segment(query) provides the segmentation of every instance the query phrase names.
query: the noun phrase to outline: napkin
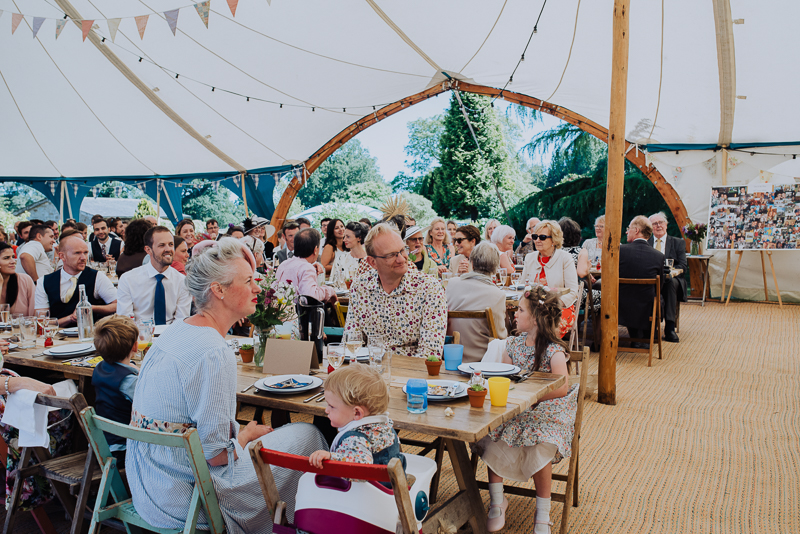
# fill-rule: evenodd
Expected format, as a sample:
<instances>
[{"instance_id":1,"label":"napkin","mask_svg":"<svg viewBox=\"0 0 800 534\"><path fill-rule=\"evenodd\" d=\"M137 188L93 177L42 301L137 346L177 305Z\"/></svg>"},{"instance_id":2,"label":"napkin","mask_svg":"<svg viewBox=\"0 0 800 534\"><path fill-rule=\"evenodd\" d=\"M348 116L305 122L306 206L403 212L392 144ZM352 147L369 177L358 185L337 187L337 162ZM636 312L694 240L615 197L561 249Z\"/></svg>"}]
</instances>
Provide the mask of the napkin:
<instances>
[{"instance_id":1,"label":"napkin","mask_svg":"<svg viewBox=\"0 0 800 534\"><path fill-rule=\"evenodd\" d=\"M21 390L8 394L7 403L3 417L2 423L19 429L19 436L18 443L19 447L48 447L50 439L47 430L47 407L35 403L37 392L30 390Z\"/></svg>"},{"instance_id":2,"label":"napkin","mask_svg":"<svg viewBox=\"0 0 800 534\"><path fill-rule=\"evenodd\" d=\"M495 339L490 341L488 345L487 350L481 360L483 362L493 362L502 363L502 357L503 351L505 347L506 340Z\"/></svg>"}]
</instances>

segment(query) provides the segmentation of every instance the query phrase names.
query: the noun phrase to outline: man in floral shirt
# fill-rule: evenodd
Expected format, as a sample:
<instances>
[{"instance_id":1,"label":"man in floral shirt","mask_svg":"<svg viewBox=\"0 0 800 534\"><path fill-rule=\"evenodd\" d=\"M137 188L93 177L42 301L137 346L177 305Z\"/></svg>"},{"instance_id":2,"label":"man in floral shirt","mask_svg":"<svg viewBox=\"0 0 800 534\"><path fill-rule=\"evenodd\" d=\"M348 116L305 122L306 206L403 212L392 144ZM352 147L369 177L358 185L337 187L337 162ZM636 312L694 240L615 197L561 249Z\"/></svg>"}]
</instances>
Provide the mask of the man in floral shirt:
<instances>
[{"instance_id":1,"label":"man in floral shirt","mask_svg":"<svg viewBox=\"0 0 800 534\"><path fill-rule=\"evenodd\" d=\"M382 335L386 337L388 347L397 354L426 358L431 355L442 357L447 321L447 306L444 290L436 277L408 269L408 249L398 233L387 224L378 224L369 233L365 241L368 263L375 269L356 279L351 288L351 301L344 333L357 332L369 335Z\"/></svg>"}]
</instances>

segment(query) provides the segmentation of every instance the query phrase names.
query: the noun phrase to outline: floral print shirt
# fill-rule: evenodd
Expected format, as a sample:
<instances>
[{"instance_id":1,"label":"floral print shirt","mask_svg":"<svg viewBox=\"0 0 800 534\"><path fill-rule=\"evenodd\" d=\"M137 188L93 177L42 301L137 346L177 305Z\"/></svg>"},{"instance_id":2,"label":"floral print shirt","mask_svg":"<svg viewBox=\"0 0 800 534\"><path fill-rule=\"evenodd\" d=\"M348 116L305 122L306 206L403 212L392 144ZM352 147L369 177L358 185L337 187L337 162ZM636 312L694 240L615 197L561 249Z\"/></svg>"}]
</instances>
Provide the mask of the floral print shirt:
<instances>
[{"instance_id":1,"label":"floral print shirt","mask_svg":"<svg viewBox=\"0 0 800 534\"><path fill-rule=\"evenodd\" d=\"M351 287L351 297L345 329L345 333L354 332L386 336L388 347L397 354L416 357L441 356L443 348L447 322L447 308L445 292L437 278L410 269L403 277L399 285L388 295L381 286L377 270L372 270L356 280Z\"/></svg>"},{"instance_id":2,"label":"floral print shirt","mask_svg":"<svg viewBox=\"0 0 800 534\"><path fill-rule=\"evenodd\" d=\"M444 245L444 255L440 256L438 252L435 249L432 244L426 244L425 246L431 259L438 265L443 266L450 267L451 253L450 247L448 245Z\"/></svg>"},{"instance_id":3,"label":"floral print shirt","mask_svg":"<svg viewBox=\"0 0 800 534\"><path fill-rule=\"evenodd\" d=\"M389 447L394 443L396 434L393 428L393 423L390 419L388 423L377 423L360 426L354 429L366 436L351 435L341 440L331 452L331 460L367 464L373 464L373 453L377 453Z\"/></svg>"}]
</instances>

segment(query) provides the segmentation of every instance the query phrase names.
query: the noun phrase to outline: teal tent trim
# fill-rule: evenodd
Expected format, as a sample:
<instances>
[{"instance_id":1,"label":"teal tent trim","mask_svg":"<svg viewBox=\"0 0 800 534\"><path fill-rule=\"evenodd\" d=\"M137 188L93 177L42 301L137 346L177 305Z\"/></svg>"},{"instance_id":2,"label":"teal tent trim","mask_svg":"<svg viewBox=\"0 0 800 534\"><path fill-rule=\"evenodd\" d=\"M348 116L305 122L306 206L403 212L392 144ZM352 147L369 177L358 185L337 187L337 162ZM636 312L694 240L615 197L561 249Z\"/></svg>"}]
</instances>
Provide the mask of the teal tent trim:
<instances>
[{"instance_id":1,"label":"teal tent trim","mask_svg":"<svg viewBox=\"0 0 800 534\"><path fill-rule=\"evenodd\" d=\"M641 148L651 153L672 151L705 150L719 150L724 147L714 144L676 144L652 144L640 145ZM755 148L762 148L788 146L800 146L800 141L795 142L776 142L754 143L732 143L725 148L732 150L741 150Z\"/></svg>"}]
</instances>

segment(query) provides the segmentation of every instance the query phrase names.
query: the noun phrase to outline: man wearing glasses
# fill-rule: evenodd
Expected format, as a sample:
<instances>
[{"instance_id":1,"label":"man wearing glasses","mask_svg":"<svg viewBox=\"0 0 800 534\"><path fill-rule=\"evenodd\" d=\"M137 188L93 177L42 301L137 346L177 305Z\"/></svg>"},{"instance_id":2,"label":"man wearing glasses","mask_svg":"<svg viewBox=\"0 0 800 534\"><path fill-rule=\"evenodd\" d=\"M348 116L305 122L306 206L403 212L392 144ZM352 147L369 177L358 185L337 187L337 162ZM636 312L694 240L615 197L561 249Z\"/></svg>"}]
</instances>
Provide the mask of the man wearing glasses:
<instances>
[{"instance_id":1,"label":"man wearing glasses","mask_svg":"<svg viewBox=\"0 0 800 534\"><path fill-rule=\"evenodd\" d=\"M375 269L356 279L351 288L351 301L344 333L352 332L370 335L382 335L386 337L387 348L398 354L424 358L431 356L441 357L447 323L447 307L445 293L437 278L414 270L409 270L408 259L408 249L397 231L384 222L372 228L364 243L367 254L367 263Z\"/></svg>"},{"instance_id":2,"label":"man wearing glasses","mask_svg":"<svg viewBox=\"0 0 800 534\"><path fill-rule=\"evenodd\" d=\"M649 219L653 227L653 236L649 242L653 248L664 254L667 260L673 259L673 269L682 269L685 273L688 267L684 239L667 235L667 219L664 213L660 212L650 216ZM662 285L662 296L664 304L665 329L664 336L665 341L677 343L679 339L675 331L675 325L678 302L686 302L686 281L683 275L673 278L667 278Z\"/></svg>"}]
</instances>

